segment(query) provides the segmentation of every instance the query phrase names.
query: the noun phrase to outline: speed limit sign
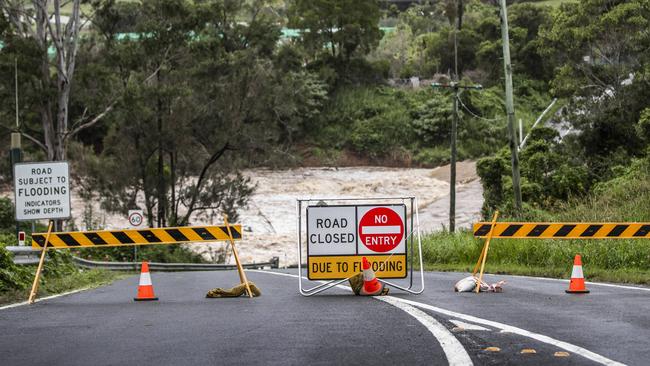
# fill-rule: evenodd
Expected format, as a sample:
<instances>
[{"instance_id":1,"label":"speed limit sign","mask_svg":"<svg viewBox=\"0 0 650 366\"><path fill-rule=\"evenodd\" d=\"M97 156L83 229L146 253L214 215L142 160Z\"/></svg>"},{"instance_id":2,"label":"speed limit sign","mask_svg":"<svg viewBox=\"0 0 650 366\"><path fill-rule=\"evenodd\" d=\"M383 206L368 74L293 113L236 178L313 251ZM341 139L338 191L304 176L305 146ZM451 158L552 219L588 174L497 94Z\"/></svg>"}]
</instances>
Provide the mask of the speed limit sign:
<instances>
[{"instance_id":1,"label":"speed limit sign","mask_svg":"<svg viewBox=\"0 0 650 366\"><path fill-rule=\"evenodd\" d=\"M143 221L144 221L143 210L129 210L128 215L129 225L132 227L138 227L142 225Z\"/></svg>"}]
</instances>

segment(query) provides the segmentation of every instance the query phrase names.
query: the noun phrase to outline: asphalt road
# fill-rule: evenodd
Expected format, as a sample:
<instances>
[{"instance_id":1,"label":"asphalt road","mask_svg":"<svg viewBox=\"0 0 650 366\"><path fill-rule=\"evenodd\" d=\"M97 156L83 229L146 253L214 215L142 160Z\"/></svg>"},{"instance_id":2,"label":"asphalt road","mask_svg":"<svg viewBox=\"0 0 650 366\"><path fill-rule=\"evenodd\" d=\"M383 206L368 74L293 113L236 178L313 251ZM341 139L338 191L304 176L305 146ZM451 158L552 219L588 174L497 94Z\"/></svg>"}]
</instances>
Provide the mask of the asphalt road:
<instances>
[{"instance_id":1,"label":"asphalt road","mask_svg":"<svg viewBox=\"0 0 650 366\"><path fill-rule=\"evenodd\" d=\"M650 347L650 290L587 284L592 292L587 295L565 295L566 282L520 277L498 276L508 282L503 293L453 293L453 283L464 275L456 273L425 273L425 293L416 296L391 290L391 296L377 298L353 296L349 289L339 288L311 297L303 297L298 292L296 270L273 272L248 271L249 278L258 284L264 294L260 298L204 299L209 288L233 286L239 280L235 271L152 273L157 302L133 302L138 280L135 276L104 287L42 301L32 305L0 309L0 365L303 365L338 364L389 365L444 365L448 364L511 365L587 365L614 364L647 365ZM487 347L496 347L499 351L487 351Z\"/></svg>"}]
</instances>

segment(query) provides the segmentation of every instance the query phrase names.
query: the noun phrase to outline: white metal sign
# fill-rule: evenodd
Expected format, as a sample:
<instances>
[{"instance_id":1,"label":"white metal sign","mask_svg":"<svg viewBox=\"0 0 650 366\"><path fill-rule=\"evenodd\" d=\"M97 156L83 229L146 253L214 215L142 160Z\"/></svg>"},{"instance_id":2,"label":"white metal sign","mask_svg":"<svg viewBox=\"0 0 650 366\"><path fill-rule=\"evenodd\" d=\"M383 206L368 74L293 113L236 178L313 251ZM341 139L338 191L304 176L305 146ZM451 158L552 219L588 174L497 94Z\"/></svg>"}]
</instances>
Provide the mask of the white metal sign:
<instances>
[{"instance_id":1,"label":"white metal sign","mask_svg":"<svg viewBox=\"0 0 650 366\"><path fill-rule=\"evenodd\" d=\"M128 212L128 216L129 224L131 227L136 228L141 226L144 220L144 215L143 210L129 210Z\"/></svg>"},{"instance_id":2,"label":"white metal sign","mask_svg":"<svg viewBox=\"0 0 650 366\"><path fill-rule=\"evenodd\" d=\"M22 163L14 165L14 188L16 208L16 220L21 221L48 219L67 219L71 217L70 202L69 171L69 166L67 162L44 162L40 163Z\"/></svg>"}]
</instances>

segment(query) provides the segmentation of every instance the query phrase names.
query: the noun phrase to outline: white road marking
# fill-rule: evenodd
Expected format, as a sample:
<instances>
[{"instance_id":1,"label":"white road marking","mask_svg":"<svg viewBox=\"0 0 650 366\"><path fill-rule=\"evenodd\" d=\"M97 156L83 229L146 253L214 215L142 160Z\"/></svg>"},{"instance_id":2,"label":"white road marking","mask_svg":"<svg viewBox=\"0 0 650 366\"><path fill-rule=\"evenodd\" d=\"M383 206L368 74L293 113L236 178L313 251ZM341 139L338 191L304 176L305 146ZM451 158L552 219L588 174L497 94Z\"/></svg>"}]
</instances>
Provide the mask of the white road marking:
<instances>
[{"instance_id":1,"label":"white road marking","mask_svg":"<svg viewBox=\"0 0 650 366\"><path fill-rule=\"evenodd\" d=\"M79 289L59 294L49 296L42 298L37 298L34 302L39 302L47 300L64 296L84 291L90 289L91 289L91 287L87 287L85 288ZM23 301L25 302L16 303L0 307L0 310L8 309L26 305L28 305L28 301Z\"/></svg>"},{"instance_id":2,"label":"white road marking","mask_svg":"<svg viewBox=\"0 0 650 366\"><path fill-rule=\"evenodd\" d=\"M391 296L373 296L374 299L382 301L394 306L412 316L419 322L434 336L441 346L444 352L450 366L472 366L473 363L469 355L463 346L448 329L432 317L420 310L410 305L396 301L397 299ZM268 273L295 278L299 278L299 275L259 270L246 270L252 272ZM350 291L348 286L338 285L334 287Z\"/></svg>"},{"instance_id":3,"label":"white road marking","mask_svg":"<svg viewBox=\"0 0 650 366\"><path fill-rule=\"evenodd\" d=\"M499 329L503 331L531 338L541 342L555 346L601 364L610 366L620 366L624 364L618 362L607 358L581 347L543 335L505 324L476 317L444 309L430 305L400 298L394 298L398 301L449 316L459 318L463 320L488 326Z\"/></svg>"},{"instance_id":4,"label":"white road marking","mask_svg":"<svg viewBox=\"0 0 650 366\"><path fill-rule=\"evenodd\" d=\"M615 361L581 347L540 334L532 332L516 327L494 321L488 320L465 314L452 311L426 304L392 296L384 296L392 298L395 301L407 304L463 320L499 329L503 332L507 332L534 339L543 343L549 344L581 356L598 363L609 366L624 366L625 364ZM269 271L248 270L254 272L267 273L281 275L296 278L300 276ZM338 285L337 287L345 288L346 287ZM639 288L633 287L633 289L641 289ZM616 284L611 286L618 287Z\"/></svg>"},{"instance_id":5,"label":"white road marking","mask_svg":"<svg viewBox=\"0 0 650 366\"><path fill-rule=\"evenodd\" d=\"M432 317L420 310L412 306L399 302L393 296L379 296L374 298L392 305L404 311L408 314L412 316L428 329L439 342L445 354L450 366L457 366L474 365L471 359L463 346L448 329Z\"/></svg>"},{"instance_id":6,"label":"white road marking","mask_svg":"<svg viewBox=\"0 0 650 366\"><path fill-rule=\"evenodd\" d=\"M597 282L585 281L586 284L607 287L618 288L630 290L634 290L650 292L650 288L646 287L641 287L625 285L621 285ZM541 277L537 277L514 275L507 275L507 277L512 277L528 279L533 279L547 281L556 281L568 283L571 280L565 279L561 279Z\"/></svg>"},{"instance_id":7,"label":"white road marking","mask_svg":"<svg viewBox=\"0 0 650 366\"><path fill-rule=\"evenodd\" d=\"M486 331L490 331L490 329L480 326L473 324L466 323L458 320L451 319L450 322L457 326L458 327L463 329L464 330L471 330Z\"/></svg>"}]
</instances>

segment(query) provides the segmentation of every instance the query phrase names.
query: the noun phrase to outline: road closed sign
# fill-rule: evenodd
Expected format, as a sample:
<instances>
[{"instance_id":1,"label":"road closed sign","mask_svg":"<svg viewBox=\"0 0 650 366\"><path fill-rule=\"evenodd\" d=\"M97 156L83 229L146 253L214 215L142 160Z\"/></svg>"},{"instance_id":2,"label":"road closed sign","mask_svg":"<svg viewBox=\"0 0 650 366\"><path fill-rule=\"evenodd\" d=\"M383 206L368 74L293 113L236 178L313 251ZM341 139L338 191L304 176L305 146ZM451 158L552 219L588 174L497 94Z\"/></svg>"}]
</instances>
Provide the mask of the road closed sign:
<instances>
[{"instance_id":1,"label":"road closed sign","mask_svg":"<svg viewBox=\"0 0 650 366\"><path fill-rule=\"evenodd\" d=\"M42 163L22 163L14 165L14 183L16 214L16 220L21 221L48 219L67 219L71 217L70 202L69 171L68 162L44 162Z\"/></svg>"},{"instance_id":2,"label":"road closed sign","mask_svg":"<svg viewBox=\"0 0 650 366\"><path fill-rule=\"evenodd\" d=\"M406 205L344 205L342 206L308 206L307 211L307 251L308 279L313 280L323 280L344 279L361 272L361 257L366 256L371 263L378 277L383 278L403 278L407 276L406 255Z\"/></svg>"}]
</instances>

